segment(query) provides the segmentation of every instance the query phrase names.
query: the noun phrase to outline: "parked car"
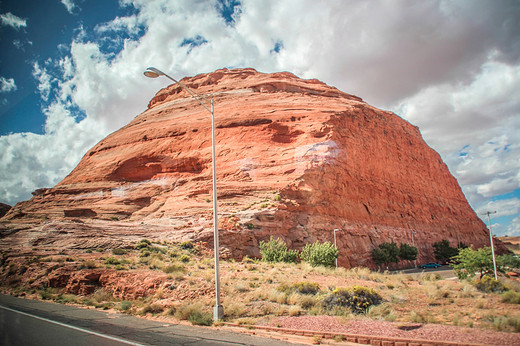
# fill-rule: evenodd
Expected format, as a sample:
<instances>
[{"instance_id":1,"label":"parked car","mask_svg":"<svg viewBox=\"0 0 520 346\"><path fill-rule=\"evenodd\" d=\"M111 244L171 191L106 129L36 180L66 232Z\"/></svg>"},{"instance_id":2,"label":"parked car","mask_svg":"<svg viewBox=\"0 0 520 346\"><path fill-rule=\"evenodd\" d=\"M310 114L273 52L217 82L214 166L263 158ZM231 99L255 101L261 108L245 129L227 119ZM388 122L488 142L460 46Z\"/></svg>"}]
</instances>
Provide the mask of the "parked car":
<instances>
[{"instance_id":1,"label":"parked car","mask_svg":"<svg viewBox=\"0 0 520 346\"><path fill-rule=\"evenodd\" d=\"M440 266L442 265L437 263L431 262L429 263L427 263L420 266L421 269L432 268L442 267Z\"/></svg>"}]
</instances>

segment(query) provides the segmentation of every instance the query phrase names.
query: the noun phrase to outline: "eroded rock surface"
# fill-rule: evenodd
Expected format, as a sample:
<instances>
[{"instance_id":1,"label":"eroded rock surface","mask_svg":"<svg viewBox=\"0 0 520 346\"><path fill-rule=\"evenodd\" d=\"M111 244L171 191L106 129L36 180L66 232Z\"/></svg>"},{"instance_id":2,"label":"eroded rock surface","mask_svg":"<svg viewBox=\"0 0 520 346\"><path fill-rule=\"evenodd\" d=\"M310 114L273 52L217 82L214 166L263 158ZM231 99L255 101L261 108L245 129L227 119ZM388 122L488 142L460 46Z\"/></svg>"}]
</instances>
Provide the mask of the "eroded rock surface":
<instances>
[{"instance_id":1,"label":"eroded rock surface","mask_svg":"<svg viewBox=\"0 0 520 346\"><path fill-rule=\"evenodd\" d=\"M479 247L488 244L489 240L485 226L468 204L457 182L436 152L427 146L417 128L396 115L370 106L361 99L316 80L303 80L289 73L262 74L252 69L223 70L182 79L183 84L215 101L216 139L220 243L230 257L259 256L258 242L273 236L283 238L292 249L316 241L333 241L333 230L338 229L339 264L346 267L374 265L370 258L370 250L382 242L413 243L419 248L419 262L433 259L432 243L446 238L455 246L459 241ZM73 220L96 220L96 226L110 233L107 241L121 242L117 233L126 234L133 228L156 237L212 242L211 121L209 112L178 86L172 85L160 91L149 103L149 108L126 126L108 136L91 149L72 172L54 188L36 190L31 200L16 204L3 219L5 244L13 246L37 246L27 240L46 230L63 228L75 234L84 234L86 225ZM105 238L102 232L90 236Z\"/></svg>"}]
</instances>

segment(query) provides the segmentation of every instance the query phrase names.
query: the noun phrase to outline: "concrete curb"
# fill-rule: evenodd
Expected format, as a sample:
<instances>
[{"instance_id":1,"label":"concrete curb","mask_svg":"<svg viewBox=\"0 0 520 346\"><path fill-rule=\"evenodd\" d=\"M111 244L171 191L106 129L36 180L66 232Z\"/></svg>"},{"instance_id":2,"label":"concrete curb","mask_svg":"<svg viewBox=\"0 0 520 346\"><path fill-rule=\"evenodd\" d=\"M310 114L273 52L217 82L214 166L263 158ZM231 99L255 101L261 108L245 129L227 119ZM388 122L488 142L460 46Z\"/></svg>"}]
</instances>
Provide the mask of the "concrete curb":
<instances>
[{"instance_id":1,"label":"concrete curb","mask_svg":"<svg viewBox=\"0 0 520 346\"><path fill-rule=\"evenodd\" d=\"M444 341L437 341L418 339L411 339L390 337L366 335L350 334L330 332L321 332L309 330L299 330L286 328L252 325L247 325L247 326L235 323L223 322L222 325L247 329L254 329L278 332L285 334L314 337L318 336L329 339L340 338L345 341L354 343L378 346L453 346L457 345L478 346L482 346L486 344L461 343Z\"/></svg>"}]
</instances>

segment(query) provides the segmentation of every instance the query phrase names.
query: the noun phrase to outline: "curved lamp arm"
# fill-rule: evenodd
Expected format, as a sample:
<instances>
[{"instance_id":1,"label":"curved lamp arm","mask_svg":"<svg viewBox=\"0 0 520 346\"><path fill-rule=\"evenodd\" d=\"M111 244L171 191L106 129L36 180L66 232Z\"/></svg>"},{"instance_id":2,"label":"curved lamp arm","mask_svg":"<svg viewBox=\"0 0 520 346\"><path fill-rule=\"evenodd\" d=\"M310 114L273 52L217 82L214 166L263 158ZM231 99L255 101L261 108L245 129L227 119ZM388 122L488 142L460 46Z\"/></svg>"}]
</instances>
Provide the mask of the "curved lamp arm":
<instances>
[{"instance_id":1,"label":"curved lamp arm","mask_svg":"<svg viewBox=\"0 0 520 346\"><path fill-rule=\"evenodd\" d=\"M156 78L160 76L164 76L168 78L180 86L185 90L201 104L204 108L210 112L212 112L211 109L206 106L201 100L203 100L211 104L213 103L205 97L197 93L186 86L172 77L163 72L156 68L152 67L148 67L144 72L144 76L151 78Z\"/></svg>"}]
</instances>

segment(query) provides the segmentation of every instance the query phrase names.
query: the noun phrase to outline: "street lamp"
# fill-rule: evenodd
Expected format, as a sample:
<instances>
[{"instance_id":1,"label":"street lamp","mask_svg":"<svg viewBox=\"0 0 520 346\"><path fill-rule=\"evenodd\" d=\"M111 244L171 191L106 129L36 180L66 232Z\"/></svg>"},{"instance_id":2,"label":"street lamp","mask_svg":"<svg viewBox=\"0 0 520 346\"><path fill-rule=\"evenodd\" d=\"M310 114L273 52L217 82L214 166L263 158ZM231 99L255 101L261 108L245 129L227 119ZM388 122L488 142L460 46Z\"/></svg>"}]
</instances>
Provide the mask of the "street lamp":
<instances>
[{"instance_id":1,"label":"street lamp","mask_svg":"<svg viewBox=\"0 0 520 346\"><path fill-rule=\"evenodd\" d=\"M216 304L214 308L213 318L216 320L222 319L224 315L223 307L220 302L220 286L219 263L219 244L218 227L217 204L216 166L215 151L215 130L214 107L213 99L209 100L203 96L193 91L175 79L161 71L153 67L148 67L144 73L145 76L151 78L156 78L160 76L165 76L177 84L185 90L205 108L205 109L211 113L212 135L212 163L213 197L213 217L214 239L214 251L215 273L215 282ZM201 101L205 101L210 104L210 108Z\"/></svg>"},{"instance_id":2,"label":"street lamp","mask_svg":"<svg viewBox=\"0 0 520 346\"><path fill-rule=\"evenodd\" d=\"M495 211L492 212L488 211L480 215L487 215L488 218L489 228L490 241L492 253L495 280L498 280L497 275L496 263L494 249L493 241L492 236L492 229L490 219L490 214L494 214L497 212Z\"/></svg>"},{"instance_id":3,"label":"street lamp","mask_svg":"<svg viewBox=\"0 0 520 346\"><path fill-rule=\"evenodd\" d=\"M335 229L333 230L334 240L334 245L336 248L337 250L336 239L336 232L340 230L339 229ZM335 262L336 269L338 266L338 260L339 254L338 252L338 257L336 257Z\"/></svg>"},{"instance_id":4,"label":"street lamp","mask_svg":"<svg viewBox=\"0 0 520 346\"><path fill-rule=\"evenodd\" d=\"M415 248L414 235L416 232L412 230L411 233L412 240L412 244ZM415 259L414 260L414 264L416 270L417 268L417 254Z\"/></svg>"}]
</instances>

